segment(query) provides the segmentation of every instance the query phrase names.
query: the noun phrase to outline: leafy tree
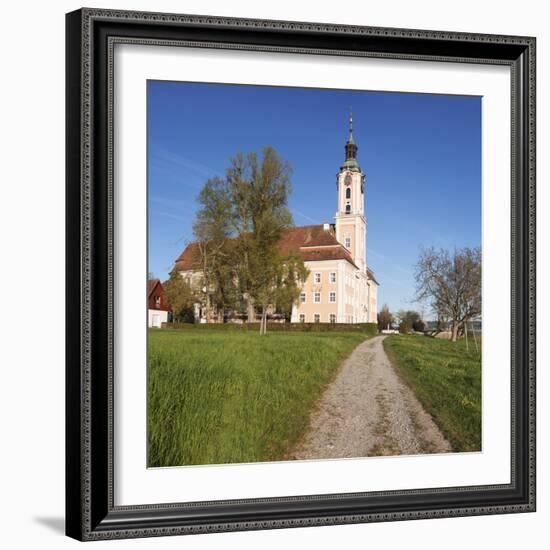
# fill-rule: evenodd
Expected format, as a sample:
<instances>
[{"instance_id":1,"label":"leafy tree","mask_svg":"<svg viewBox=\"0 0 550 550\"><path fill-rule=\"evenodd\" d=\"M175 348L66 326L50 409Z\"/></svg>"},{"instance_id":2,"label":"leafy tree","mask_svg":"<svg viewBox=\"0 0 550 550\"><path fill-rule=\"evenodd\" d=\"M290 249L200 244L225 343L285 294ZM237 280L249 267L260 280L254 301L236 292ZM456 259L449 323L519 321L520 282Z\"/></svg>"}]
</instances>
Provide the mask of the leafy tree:
<instances>
[{"instance_id":1,"label":"leafy tree","mask_svg":"<svg viewBox=\"0 0 550 550\"><path fill-rule=\"evenodd\" d=\"M169 303L172 308L173 313L176 320L184 322L192 322L194 318L193 306L196 301L196 297L190 285L185 280L177 270L173 270L168 281L164 285L164 289Z\"/></svg>"},{"instance_id":2,"label":"leafy tree","mask_svg":"<svg viewBox=\"0 0 550 550\"><path fill-rule=\"evenodd\" d=\"M378 330L384 330L389 329L394 321L394 316L389 310L387 304L384 304L378 314Z\"/></svg>"},{"instance_id":3,"label":"leafy tree","mask_svg":"<svg viewBox=\"0 0 550 550\"><path fill-rule=\"evenodd\" d=\"M397 317L400 324L405 323L409 328L409 330L413 328L413 326L416 322L420 320L420 314L413 310L399 310L397 313Z\"/></svg>"},{"instance_id":4,"label":"leafy tree","mask_svg":"<svg viewBox=\"0 0 550 550\"><path fill-rule=\"evenodd\" d=\"M401 333L407 333L414 329L415 324L417 324L420 320L420 314L413 310L399 310L396 315L399 325L399 329Z\"/></svg>"},{"instance_id":5,"label":"leafy tree","mask_svg":"<svg viewBox=\"0 0 550 550\"><path fill-rule=\"evenodd\" d=\"M201 291L201 301L209 316L216 315L228 308L235 307L237 298L234 282L235 273L232 232L232 222L233 214L231 197L226 180L217 177L208 180L204 185L197 199L201 207L197 214L193 229L197 241L202 280L200 285Z\"/></svg>"},{"instance_id":6,"label":"leafy tree","mask_svg":"<svg viewBox=\"0 0 550 550\"><path fill-rule=\"evenodd\" d=\"M277 312L284 314L287 319L290 319L292 308L298 299L301 291L302 283L307 279L309 272L299 254L293 252L286 257L281 264L281 269L276 284L277 292L273 306Z\"/></svg>"},{"instance_id":7,"label":"leafy tree","mask_svg":"<svg viewBox=\"0 0 550 550\"><path fill-rule=\"evenodd\" d=\"M272 147L265 147L260 158L253 152L239 153L231 159L225 178L214 178L207 181L199 197L201 207L194 226L194 232L199 245L207 309L223 310L227 308L246 307L249 320L254 317L256 308L261 314L261 333L266 333L268 309L276 309L287 313L299 296L299 283L307 279L307 271L301 258L295 255L284 257L279 253L278 244L284 231L292 226L292 218L287 206L291 185L290 180L291 168Z\"/></svg>"},{"instance_id":8,"label":"leafy tree","mask_svg":"<svg viewBox=\"0 0 550 550\"><path fill-rule=\"evenodd\" d=\"M260 332L265 334L267 327L267 314L270 307L274 308L278 305L288 308L297 299L299 292L299 282L305 280L307 273L300 256L282 257L278 250L278 244L284 231L292 226L292 217L287 207L291 184L290 180L291 168L272 147L264 147L261 160L254 152L236 155L232 160L227 175L235 212L234 221L237 234L238 279L242 294L247 297L249 312L251 306L258 309L261 314Z\"/></svg>"},{"instance_id":9,"label":"leafy tree","mask_svg":"<svg viewBox=\"0 0 550 550\"><path fill-rule=\"evenodd\" d=\"M416 273L417 289L416 296L418 300L429 300L439 319L450 319L452 328L452 341L456 341L460 330L467 321L481 314L481 251L480 247L458 249L451 253L444 249L437 250L432 247L426 249L422 249L416 266Z\"/></svg>"}]
</instances>

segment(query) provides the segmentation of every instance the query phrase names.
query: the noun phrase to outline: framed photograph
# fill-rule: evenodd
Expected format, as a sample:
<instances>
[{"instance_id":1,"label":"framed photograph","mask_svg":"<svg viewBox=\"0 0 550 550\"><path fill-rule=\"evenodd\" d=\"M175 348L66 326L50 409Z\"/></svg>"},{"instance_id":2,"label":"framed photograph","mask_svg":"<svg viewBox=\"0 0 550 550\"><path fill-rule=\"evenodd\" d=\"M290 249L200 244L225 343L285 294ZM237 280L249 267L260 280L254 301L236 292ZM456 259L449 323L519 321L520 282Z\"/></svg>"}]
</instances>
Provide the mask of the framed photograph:
<instances>
[{"instance_id":1,"label":"framed photograph","mask_svg":"<svg viewBox=\"0 0 550 550\"><path fill-rule=\"evenodd\" d=\"M91 9L67 14L67 168L66 533L75 539L94 540L535 511L535 38Z\"/></svg>"}]
</instances>

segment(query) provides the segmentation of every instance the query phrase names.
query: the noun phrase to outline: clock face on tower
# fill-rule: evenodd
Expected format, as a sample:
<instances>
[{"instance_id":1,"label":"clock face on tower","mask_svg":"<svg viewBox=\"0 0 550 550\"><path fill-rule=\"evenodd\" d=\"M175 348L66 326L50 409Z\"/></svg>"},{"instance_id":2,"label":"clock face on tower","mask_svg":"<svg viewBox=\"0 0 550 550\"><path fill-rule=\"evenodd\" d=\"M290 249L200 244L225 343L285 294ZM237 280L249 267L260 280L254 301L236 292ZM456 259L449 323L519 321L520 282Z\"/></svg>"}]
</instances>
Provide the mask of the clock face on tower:
<instances>
[{"instance_id":1,"label":"clock face on tower","mask_svg":"<svg viewBox=\"0 0 550 550\"><path fill-rule=\"evenodd\" d=\"M351 174L347 173L345 177L345 185L349 186L351 183Z\"/></svg>"}]
</instances>

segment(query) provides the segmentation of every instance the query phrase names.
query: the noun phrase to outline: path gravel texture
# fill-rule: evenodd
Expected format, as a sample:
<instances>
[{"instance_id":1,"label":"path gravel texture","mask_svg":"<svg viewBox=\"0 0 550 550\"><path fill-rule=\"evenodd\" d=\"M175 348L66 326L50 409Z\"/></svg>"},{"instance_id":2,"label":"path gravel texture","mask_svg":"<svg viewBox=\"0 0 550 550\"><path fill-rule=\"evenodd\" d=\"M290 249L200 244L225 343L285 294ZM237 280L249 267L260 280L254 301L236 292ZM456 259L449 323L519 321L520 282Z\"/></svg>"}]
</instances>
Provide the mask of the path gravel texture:
<instances>
[{"instance_id":1,"label":"path gravel texture","mask_svg":"<svg viewBox=\"0 0 550 550\"><path fill-rule=\"evenodd\" d=\"M450 452L452 448L430 416L424 409L410 388L403 383L392 366L383 348L384 336L378 336L364 342L357 347L343 364L336 378L324 393L317 410L312 417L309 429L305 437L292 454L293 459L311 459L420 454Z\"/></svg>"}]
</instances>

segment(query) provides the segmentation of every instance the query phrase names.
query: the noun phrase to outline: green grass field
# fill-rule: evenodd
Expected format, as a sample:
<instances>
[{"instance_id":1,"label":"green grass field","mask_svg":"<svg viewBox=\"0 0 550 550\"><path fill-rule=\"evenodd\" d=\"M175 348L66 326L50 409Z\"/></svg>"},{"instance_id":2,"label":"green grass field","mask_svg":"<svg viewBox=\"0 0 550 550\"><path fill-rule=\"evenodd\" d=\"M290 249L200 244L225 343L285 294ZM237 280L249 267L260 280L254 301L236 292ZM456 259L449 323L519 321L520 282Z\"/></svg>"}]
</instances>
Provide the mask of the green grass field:
<instances>
[{"instance_id":1,"label":"green grass field","mask_svg":"<svg viewBox=\"0 0 550 550\"><path fill-rule=\"evenodd\" d=\"M411 387L425 408L432 416L456 452L473 451L481 451L481 356L471 341L467 352L465 340L460 340L455 343L445 340L413 335L399 335L384 339L384 348L404 381Z\"/></svg>"},{"instance_id":2,"label":"green grass field","mask_svg":"<svg viewBox=\"0 0 550 550\"><path fill-rule=\"evenodd\" d=\"M206 330L196 331L150 330L149 335L148 358L148 463L150 467L202 464L212 464L283 460L308 427L310 414L322 392L335 375L341 362L367 336L355 333L291 333L273 332L261 337L257 332Z\"/></svg>"}]
</instances>

